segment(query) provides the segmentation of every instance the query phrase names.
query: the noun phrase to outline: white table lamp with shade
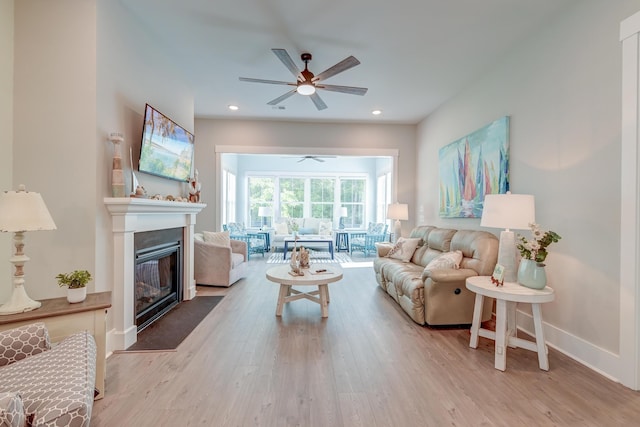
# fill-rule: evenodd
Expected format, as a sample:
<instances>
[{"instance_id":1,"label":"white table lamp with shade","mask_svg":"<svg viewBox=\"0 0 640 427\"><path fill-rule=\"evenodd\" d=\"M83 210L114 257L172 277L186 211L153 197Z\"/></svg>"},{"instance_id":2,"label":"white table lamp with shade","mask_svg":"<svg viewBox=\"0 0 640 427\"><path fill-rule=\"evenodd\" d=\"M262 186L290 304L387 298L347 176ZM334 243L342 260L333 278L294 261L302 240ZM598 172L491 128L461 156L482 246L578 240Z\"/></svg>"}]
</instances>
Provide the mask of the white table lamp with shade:
<instances>
[{"instance_id":1,"label":"white table lamp with shade","mask_svg":"<svg viewBox=\"0 0 640 427\"><path fill-rule=\"evenodd\" d=\"M515 234L511 229L520 230L528 229L530 224L535 222L535 203L533 195L515 194L508 192L505 194L489 194L485 195L482 217L480 225L484 227L505 229L500 234L500 238L498 254L498 263L504 267L504 282L516 282L517 278L516 243Z\"/></svg>"},{"instance_id":2,"label":"white table lamp with shade","mask_svg":"<svg viewBox=\"0 0 640 427\"><path fill-rule=\"evenodd\" d=\"M8 301L0 307L0 315L7 315L30 311L40 307L41 303L33 300L27 295L24 285L24 265L29 259L24 253L24 231L55 230L56 226L40 194L26 190L24 185L20 185L18 191L6 191L0 194L0 232L15 232L13 240L15 251L10 261L15 267L13 279L13 292Z\"/></svg>"},{"instance_id":3,"label":"white table lamp with shade","mask_svg":"<svg viewBox=\"0 0 640 427\"><path fill-rule=\"evenodd\" d=\"M397 242L398 238L401 237L401 220L408 220L408 205L401 203L388 204L387 217L389 219L395 220L394 227L394 243Z\"/></svg>"},{"instance_id":4,"label":"white table lamp with shade","mask_svg":"<svg viewBox=\"0 0 640 427\"><path fill-rule=\"evenodd\" d=\"M261 230L264 229L265 225L265 218L273 216L272 215L272 209L273 208L269 207L262 206L258 208L258 216L263 218L262 223Z\"/></svg>"}]
</instances>

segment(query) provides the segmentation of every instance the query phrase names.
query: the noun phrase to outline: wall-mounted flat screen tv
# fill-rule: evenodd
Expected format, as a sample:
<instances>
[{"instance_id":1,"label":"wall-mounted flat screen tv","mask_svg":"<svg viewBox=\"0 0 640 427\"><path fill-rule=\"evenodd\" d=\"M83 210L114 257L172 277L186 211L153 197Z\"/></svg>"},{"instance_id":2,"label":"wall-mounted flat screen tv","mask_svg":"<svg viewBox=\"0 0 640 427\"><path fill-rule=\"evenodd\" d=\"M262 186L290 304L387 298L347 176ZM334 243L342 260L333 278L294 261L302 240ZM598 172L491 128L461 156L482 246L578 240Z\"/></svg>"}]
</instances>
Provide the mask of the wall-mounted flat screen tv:
<instances>
[{"instance_id":1,"label":"wall-mounted flat screen tv","mask_svg":"<svg viewBox=\"0 0 640 427\"><path fill-rule=\"evenodd\" d=\"M142 172L179 181L186 181L190 179L193 162L194 148L194 136L183 128L148 104L146 104L138 170Z\"/></svg>"}]
</instances>

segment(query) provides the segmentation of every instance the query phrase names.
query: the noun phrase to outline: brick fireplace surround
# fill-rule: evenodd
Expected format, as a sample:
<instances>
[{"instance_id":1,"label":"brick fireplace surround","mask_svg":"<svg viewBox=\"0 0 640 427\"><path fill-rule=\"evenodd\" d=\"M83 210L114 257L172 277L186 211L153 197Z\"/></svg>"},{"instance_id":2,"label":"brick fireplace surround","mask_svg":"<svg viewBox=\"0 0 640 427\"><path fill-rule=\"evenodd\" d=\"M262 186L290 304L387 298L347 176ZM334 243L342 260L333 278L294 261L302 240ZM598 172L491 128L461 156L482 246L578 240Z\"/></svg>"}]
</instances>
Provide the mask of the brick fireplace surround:
<instances>
[{"instance_id":1,"label":"brick fireplace surround","mask_svg":"<svg viewBox=\"0 0 640 427\"><path fill-rule=\"evenodd\" d=\"M104 202L112 218L114 261L114 267L111 316L113 321L113 328L107 333L108 351L123 350L135 343L137 339L137 328L135 322L134 291L134 276L135 262L134 233L140 232L182 227L184 231L183 271L183 300L189 300L195 297L196 291L193 266L193 239L196 216L206 205L201 203L170 202L139 198L105 198Z\"/></svg>"}]
</instances>

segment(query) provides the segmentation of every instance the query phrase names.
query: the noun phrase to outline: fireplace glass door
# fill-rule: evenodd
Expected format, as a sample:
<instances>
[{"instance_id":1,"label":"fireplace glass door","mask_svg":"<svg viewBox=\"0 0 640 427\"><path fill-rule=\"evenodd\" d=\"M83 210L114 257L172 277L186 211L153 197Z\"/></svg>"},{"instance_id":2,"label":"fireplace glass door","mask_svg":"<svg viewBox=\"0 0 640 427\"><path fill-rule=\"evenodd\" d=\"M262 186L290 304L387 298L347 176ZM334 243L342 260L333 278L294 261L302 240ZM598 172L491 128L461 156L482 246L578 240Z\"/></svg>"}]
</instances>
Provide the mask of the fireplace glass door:
<instances>
[{"instance_id":1,"label":"fireplace glass door","mask_svg":"<svg viewBox=\"0 0 640 427\"><path fill-rule=\"evenodd\" d=\"M134 282L136 323L139 332L176 305L180 301L181 285L182 241L173 241L136 250L135 278Z\"/></svg>"}]
</instances>

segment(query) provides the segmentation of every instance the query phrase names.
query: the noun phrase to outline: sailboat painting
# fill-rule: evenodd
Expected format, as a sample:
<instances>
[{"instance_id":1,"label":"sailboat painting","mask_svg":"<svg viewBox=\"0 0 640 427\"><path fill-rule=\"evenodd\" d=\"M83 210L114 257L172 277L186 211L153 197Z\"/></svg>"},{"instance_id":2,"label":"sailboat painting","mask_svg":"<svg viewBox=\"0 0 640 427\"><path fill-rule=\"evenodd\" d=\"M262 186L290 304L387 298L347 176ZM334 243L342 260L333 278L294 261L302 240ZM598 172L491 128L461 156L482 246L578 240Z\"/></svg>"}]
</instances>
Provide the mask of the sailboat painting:
<instances>
[{"instance_id":1,"label":"sailboat painting","mask_svg":"<svg viewBox=\"0 0 640 427\"><path fill-rule=\"evenodd\" d=\"M505 116L439 149L439 216L445 218L480 218L482 213L485 194L505 194L509 189L509 116Z\"/></svg>"}]
</instances>

